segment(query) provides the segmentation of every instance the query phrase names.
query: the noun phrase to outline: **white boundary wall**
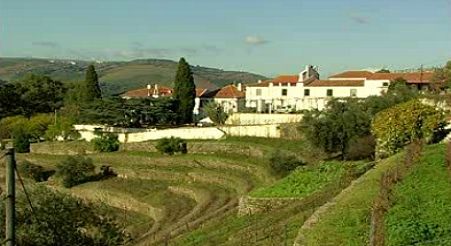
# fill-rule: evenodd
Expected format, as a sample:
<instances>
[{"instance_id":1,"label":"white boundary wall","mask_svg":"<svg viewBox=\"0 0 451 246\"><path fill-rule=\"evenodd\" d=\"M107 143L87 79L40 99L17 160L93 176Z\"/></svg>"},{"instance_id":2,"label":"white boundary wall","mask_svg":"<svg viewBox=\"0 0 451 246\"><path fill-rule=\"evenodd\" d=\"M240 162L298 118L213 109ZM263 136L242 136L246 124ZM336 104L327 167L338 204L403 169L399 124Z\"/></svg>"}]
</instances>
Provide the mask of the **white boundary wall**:
<instances>
[{"instance_id":1,"label":"white boundary wall","mask_svg":"<svg viewBox=\"0 0 451 246\"><path fill-rule=\"evenodd\" d=\"M270 114L248 113L234 113L226 120L226 125L235 125L239 126L248 125L262 125L275 124L290 123L294 123L301 122L302 118L302 114Z\"/></svg>"},{"instance_id":2,"label":"white boundary wall","mask_svg":"<svg viewBox=\"0 0 451 246\"><path fill-rule=\"evenodd\" d=\"M96 129L101 129L102 132L109 132L117 134L120 142L122 143L143 142L151 140L156 140L171 137L178 137L184 139L220 139L227 136L252 137L280 138L280 132L279 125L275 124L273 125L249 126L235 126L213 127L186 127L167 129L147 129L125 128L108 127L99 125L75 125L74 129L80 133L82 140L91 141L96 137L95 132Z\"/></svg>"}]
</instances>

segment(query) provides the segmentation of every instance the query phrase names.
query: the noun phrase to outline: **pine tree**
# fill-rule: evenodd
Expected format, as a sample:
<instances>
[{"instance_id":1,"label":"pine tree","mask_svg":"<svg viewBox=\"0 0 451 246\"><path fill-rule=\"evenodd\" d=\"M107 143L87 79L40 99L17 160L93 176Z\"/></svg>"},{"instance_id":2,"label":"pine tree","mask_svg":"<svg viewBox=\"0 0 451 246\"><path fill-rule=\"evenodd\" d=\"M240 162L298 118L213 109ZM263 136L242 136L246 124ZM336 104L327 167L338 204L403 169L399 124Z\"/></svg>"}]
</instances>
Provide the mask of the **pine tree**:
<instances>
[{"instance_id":1,"label":"pine tree","mask_svg":"<svg viewBox=\"0 0 451 246\"><path fill-rule=\"evenodd\" d=\"M96 99L101 99L102 97L101 91L98 79L98 76L94 66L92 64L88 66L86 74L85 85L85 93L84 98L85 102L89 102Z\"/></svg>"},{"instance_id":2,"label":"pine tree","mask_svg":"<svg viewBox=\"0 0 451 246\"><path fill-rule=\"evenodd\" d=\"M193 75L191 69L189 65L184 58L181 58L179 62L178 68L175 80L174 87L174 98L180 102L181 122L184 123L191 123L193 119L193 111L195 104L195 85Z\"/></svg>"}]
</instances>

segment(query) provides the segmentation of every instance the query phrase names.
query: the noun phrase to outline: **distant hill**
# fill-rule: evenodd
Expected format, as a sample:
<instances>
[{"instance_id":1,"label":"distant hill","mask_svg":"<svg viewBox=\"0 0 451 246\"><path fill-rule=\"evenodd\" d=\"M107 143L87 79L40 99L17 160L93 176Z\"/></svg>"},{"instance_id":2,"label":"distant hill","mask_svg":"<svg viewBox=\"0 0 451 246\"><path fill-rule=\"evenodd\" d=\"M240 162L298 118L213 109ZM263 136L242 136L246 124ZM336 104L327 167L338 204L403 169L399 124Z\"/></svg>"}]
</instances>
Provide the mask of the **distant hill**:
<instances>
[{"instance_id":1,"label":"distant hill","mask_svg":"<svg viewBox=\"0 0 451 246\"><path fill-rule=\"evenodd\" d=\"M170 60L154 59L143 59L126 62L96 62L95 64L103 89L109 94L114 94L126 91L132 89L145 87L149 83L153 84L156 83L171 86L175 77L178 62ZM64 82L80 81L84 78L86 67L93 62L88 61L70 60L36 59L34 58L0 58L0 80L15 81L30 73L45 75ZM246 72L232 71L226 71L218 69L199 66L192 66L196 85L203 88L217 88L235 82L250 83L254 83L260 79L264 80L266 77L256 74Z\"/></svg>"}]
</instances>

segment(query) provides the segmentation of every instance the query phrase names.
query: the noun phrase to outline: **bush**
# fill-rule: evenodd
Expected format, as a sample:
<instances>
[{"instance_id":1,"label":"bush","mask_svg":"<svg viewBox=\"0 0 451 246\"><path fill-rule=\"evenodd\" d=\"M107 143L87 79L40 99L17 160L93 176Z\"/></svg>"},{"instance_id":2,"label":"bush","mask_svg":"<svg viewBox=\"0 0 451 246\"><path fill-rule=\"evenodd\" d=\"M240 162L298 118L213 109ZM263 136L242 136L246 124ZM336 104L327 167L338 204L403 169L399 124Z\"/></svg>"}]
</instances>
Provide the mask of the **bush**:
<instances>
[{"instance_id":1,"label":"bush","mask_svg":"<svg viewBox=\"0 0 451 246\"><path fill-rule=\"evenodd\" d=\"M30 136L27 131L21 128L17 128L19 129L15 129L13 133L13 142L15 150L18 153L26 153L30 152L30 140L29 142Z\"/></svg>"},{"instance_id":2,"label":"bush","mask_svg":"<svg viewBox=\"0 0 451 246\"><path fill-rule=\"evenodd\" d=\"M94 139L92 143L95 150L102 152L113 152L119 150L120 144L117 134L109 133L104 133L98 138Z\"/></svg>"},{"instance_id":3,"label":"bush","mask_svg":"<svg viewBox=\"0 0 451 246\"><path fill-rule=\"evenodd\" d=\"M357 160L370 159L370 160L374 159L376 146L376 142L374 136L370 135L368 136L363 137L359 138L354 139L356 140L351 141L346 157L347 160L352 160L356 161Z\"/></svg>"},{"instance_id":4,"label":"bush","mask_svg":"<svg viewBox=\"0 0 451 246\"><path fill-rule=\"evenodd\" d=\"M214 102L213 102L205 105L204 110L206 114L211 120L213 122L217 125L224 125L229 115L225 112L224 113L224 108L220 105Z\"/></svg>"},{"instance_id":5,"label":"bush","mask_svg":"<svg viewBox=\"0 0 451 246\"><path fill-rule=\"evenodd\" d=\"M157 146L156 144L156 149L161 153L172 155L172 154L177 153L186 154L187 152L187 145L186 141L180 138L172 137L170 138L164 138L158 141Z\"/></svg>"},{"instance_id":6,"label":"bush","mask_svg":"<svg viewBox=\"0 0 451 246\"><path fill-rule=\"evenodd\" d=\"M33 204L33 209L29 206L26 195L20 190L17 191L16 213L16 233L17 245L36 246L75 245L110 246L129 245L130 237L125 231L121 224L118 223L115 216L106 207L93 204L84 200L78 199L66 193L50 189L43 186L32 186L27 188L29 197ZM0 206L0 215L2 226L5 222L5 200L2 199ZM5 238L5 230L3 226L0 229L0 237Z\"/></svg>"},{"instance_id":7,"label":"bush","mask_svg":"<svg viewBox=\"0 0 451 246\"><path fill-rule=\"evenodd\" d=\"M372 123L372 132L377 138L379 155L391 155L398 152L400 150L405 146L415 141L423 138L429 140L439 131L443 130L445 124L443 112L436 110L433 106L426 105L417 100L413 100L401 104L378 113Z\"/></svg>"},{"instance_id":8,"label":"bush","mask_svg":"<svg viewBox=\"0 0 451 246\"><path fill-rule=\"evenodd\" d=\"M95 167L91 158L80 155L75 156L71 156L64 159L56 167L57 171L57 175L62 178L62 185L67 188L69 188L87 181L94 172Z\"/></svg>"},{"instance_id":9,"label":"bush","mask_svg":"<svg viewBox=\"0 0 451 246\"><path fill-rule=\"evenodd\" d=\"M39 165L34 164L26 160L25 160L18 165L19 172L25 176L26 177L31 178L35 181L37 182L41 182L46 181L53 172L51 171L45 171L43 167Z\"/></svg>"},{"instance_id":10,"label":"bush","mask_svg":"<svg viewBox=\"0 0 451 246\"><path fill-rule=\"evenodd\" d=\"M272 171L277 175L285 176L300 166L304 166L305 164L294 156L282 155L278 152L276 152L271 156L270 161L270 166Z\"/></svg>"}]
</instances>

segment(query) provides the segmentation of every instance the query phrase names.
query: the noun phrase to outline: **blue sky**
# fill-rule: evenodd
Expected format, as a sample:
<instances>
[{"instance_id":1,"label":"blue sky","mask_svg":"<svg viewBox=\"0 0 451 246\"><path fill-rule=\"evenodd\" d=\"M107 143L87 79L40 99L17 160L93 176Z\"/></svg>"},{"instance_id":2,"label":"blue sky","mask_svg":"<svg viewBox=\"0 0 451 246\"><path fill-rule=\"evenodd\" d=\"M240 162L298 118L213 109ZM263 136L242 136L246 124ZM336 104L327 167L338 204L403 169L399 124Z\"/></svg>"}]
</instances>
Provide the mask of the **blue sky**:
<instances>
[{"instance_id":1,"label":"blue sky","mask_svg":"<svg viewBox=\"0 0 451 246\"><path fill-rule=\"evenodd\" d=\"M385 67L392 69L414 68L423 64L427 66L440 65L451 58L451 0L214 0L0 0L0 56L5 57L29 57L62 58L90 60L130 60L140 58L163 58L176 60L183 55L192 64L235 70L255 72L269 76L298 73L307 64L317 65L324 76L345 70Z\"/></svg>"}]
</instances>

